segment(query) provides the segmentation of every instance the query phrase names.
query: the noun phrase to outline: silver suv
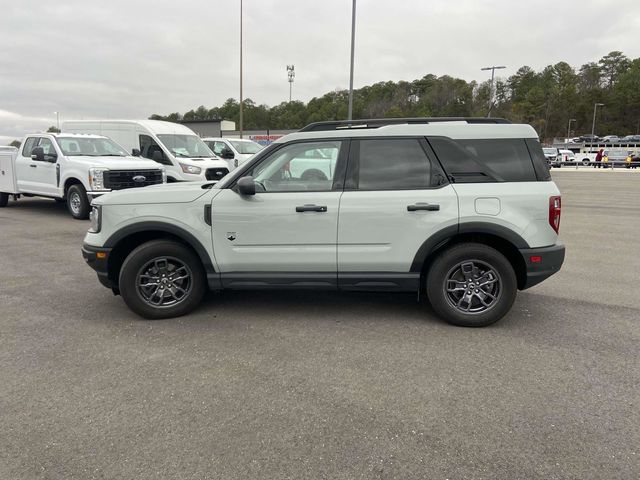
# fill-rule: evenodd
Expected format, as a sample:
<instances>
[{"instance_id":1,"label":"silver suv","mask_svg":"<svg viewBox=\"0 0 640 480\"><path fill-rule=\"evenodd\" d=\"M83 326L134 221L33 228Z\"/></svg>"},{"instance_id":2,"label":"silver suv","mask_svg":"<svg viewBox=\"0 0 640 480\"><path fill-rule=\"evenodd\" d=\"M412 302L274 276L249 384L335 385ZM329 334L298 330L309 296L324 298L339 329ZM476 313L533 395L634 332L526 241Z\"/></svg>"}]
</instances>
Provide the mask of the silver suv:
<instances>
[{"instance_id":1,"label":"silver suv","mask_svg":"<svg viewBox=\"0 0 640 480\"><path fill-rule=\"evenodd\" d=\"M513 305L517 290L529 288L558 271L564 259L564 246L557 244L561 202L558 189L551 180L536 132L531 126L511 124L501 119L421 118L314 123L273 143L219 182L157 186L108 194L94 201L91 226L82 249L85 259L97 271L100 282L122 296L131 309L149 320L187 314L199 304L206 290L287 288L413 292L426 293L436 313L451 324L483 327L503 317Z\"/></svg>"}]
</instances>

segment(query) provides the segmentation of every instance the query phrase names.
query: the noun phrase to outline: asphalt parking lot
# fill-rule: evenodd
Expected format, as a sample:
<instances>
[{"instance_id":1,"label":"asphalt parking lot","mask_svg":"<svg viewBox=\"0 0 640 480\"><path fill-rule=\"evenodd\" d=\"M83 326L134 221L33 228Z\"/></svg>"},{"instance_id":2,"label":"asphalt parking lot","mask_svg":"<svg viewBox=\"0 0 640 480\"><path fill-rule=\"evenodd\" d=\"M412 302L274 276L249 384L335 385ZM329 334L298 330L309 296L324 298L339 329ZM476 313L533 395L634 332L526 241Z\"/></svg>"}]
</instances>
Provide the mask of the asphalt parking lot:
<instances>
[{"instance_id":1,"label":"asphalt parking lot","mask_svg":"<svg viewBox=\"0 0 640 480\"><path fill-rule=\"evenodd\" d=\"M544 283L520 294L509 316L487 329L453 328L434 317L427 304L411 295L310 292L245 292L212 294L196 313L180 319L152 322L140 320L102 286L80 256L80 246L88 223L72 220L64 206L48 200L26 199L0 210L0 479L160 479L252 478L305 479L639 479L640 473L640 172L552 171L563 194L561 238L569 250L562 271Z\"/></svg>"}]
</instances>

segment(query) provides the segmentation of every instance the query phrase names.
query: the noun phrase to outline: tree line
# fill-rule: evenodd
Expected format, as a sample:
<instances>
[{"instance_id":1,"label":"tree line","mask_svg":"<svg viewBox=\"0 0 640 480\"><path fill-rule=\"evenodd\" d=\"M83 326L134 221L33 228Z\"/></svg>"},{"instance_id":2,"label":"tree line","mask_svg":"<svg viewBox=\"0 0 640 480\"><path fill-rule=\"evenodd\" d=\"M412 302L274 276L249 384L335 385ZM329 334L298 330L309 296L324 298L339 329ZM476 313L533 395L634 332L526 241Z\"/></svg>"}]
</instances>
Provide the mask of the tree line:
<instances>
[{"instance_id":1,"label":"tree line","mask_svg":"<svg viewBox=\"0 0 640 480\"><path fill-rule=\"evenodd\" d=\"M606 104L598 110L596 135L613 134L623 135L640 133L640 58L632 60L619 51L612 51L598 61L586 63L576 70L566 62L560 62L537 71L528 66L521 67L511 77L496 79L491 96L491 81L467 81L446 75L440 76L429 74L415 81L381 82L354 90L353 118L469 116L486 116L490 110L492 116L505 118L514 122L531 124L543 140L566 136L570 118L576 121L571 123L571 136L590 133L595 102ZM284 102L272 107L246 99L243 103L243 126L245 130L298 129L311 122L347 119L348 90L336 90L311 99L307 104L300 101ZM176 122L194 120L223 119L239 122L239 101L230 97L222 106L211 108L200 106L182 114L177 112L166 115L154 114L149 118Z\"/></svg>"}]
</instances>

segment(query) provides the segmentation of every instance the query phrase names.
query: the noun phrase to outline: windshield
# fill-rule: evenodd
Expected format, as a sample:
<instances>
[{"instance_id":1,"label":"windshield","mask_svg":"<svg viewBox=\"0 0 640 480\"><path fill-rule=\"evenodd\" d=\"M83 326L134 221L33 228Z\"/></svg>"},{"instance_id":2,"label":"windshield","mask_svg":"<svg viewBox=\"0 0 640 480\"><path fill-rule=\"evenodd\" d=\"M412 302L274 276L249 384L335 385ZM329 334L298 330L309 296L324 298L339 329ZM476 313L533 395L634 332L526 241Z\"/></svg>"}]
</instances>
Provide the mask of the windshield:
<instances>
[{"instance_id":1,"label":"windshield","mask_svg":"<svg viewBox=\"0 0 640 480\"><path fill-rule=\"evenodd\" d=\"M262 149L261 145L255 142L251 141L239 141L229 140L229 141L237 151L241 154L254 154L258 152Z\"/></svg>"},{"instance_id":2,"label":"windshield","mask_svg":"<svg viewBox=\"0 0 640 480\"><path fill-rule=\"evenodd\" d=\"M555 148L543 148L543 152L546 154L557 154L558 150Z\"/></svg>"},{"instance_id":3,"label":"windshield","mask_svg":"<svg viewBox=\"0 0 640 480\"><path fill-rule=\"evenodd\" d=\"M71 156L116 156L123 157L128 155L125 150L112 140L108 138L62 137L57 137L56 140L64 155Z\"/></svg>"},{"instance_id":4,"label":"windshield","mask_svg":"<svg viewBox=\"0 0 640 480\"><path fill-rule=\"evenodd\" d=\"M160 140L170 152L179 157L193 157L197 158L212 157L216 157L213 153L201 139L195 135L160 134L157 136Z\"/></svg>"}]
</instances>

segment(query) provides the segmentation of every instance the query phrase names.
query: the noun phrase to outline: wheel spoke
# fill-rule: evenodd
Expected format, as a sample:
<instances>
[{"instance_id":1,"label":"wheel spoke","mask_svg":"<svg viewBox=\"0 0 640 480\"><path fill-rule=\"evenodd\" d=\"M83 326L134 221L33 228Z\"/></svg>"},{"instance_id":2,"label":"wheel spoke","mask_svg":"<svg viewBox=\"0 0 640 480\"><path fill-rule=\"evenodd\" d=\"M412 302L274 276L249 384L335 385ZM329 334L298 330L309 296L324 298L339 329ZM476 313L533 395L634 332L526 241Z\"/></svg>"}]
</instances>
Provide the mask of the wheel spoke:
<instances>
[{"instance_id":1,"label":"wheel spoke","mask_svg":"<svg viewBox=\"0 0 640 480\"><path fill-rule=\"evenodd\" d=\"M500 277L492 267L484 261L475 259L462 262L452 268L449 273L444 284L444 291L451 305L461 312L468 314L477 314L482 313L491 308L497 303L500 291Z\"/></svg>"},{"instance_id":2,"label":"wheel spoke","mask_svg":"<svg viewBox=\"0 0 640 480\"><path fill-rule=\"evenodd\" d=\"M183 263L179 259L171 257L159 257L149 261L139 272L137 278L137 286L140 297L148 304L154 307L161 308L169 307L178 304L188 297L191 289L192 281L192 273L188 266Z\"/></svg>"}]
</instances>

